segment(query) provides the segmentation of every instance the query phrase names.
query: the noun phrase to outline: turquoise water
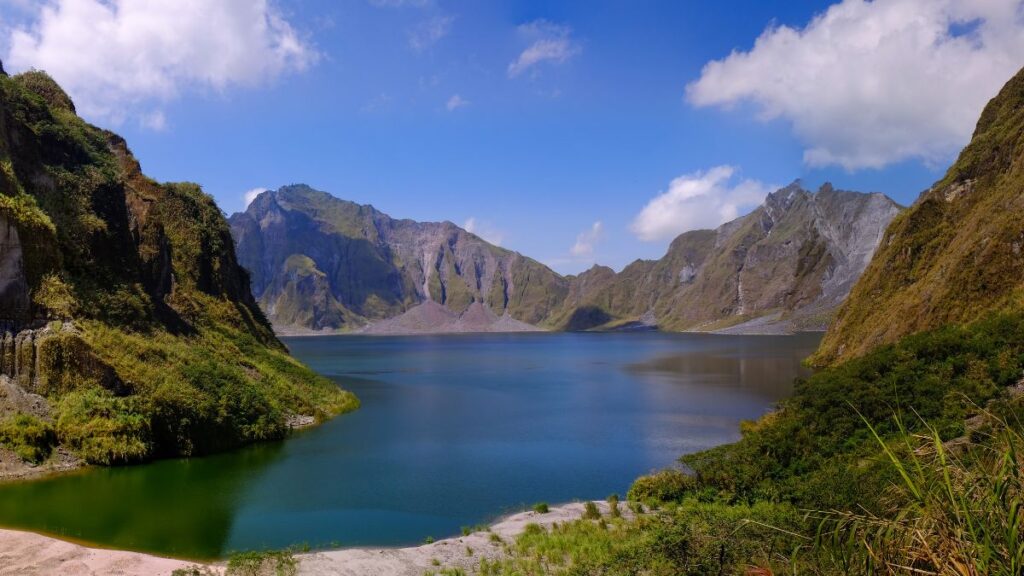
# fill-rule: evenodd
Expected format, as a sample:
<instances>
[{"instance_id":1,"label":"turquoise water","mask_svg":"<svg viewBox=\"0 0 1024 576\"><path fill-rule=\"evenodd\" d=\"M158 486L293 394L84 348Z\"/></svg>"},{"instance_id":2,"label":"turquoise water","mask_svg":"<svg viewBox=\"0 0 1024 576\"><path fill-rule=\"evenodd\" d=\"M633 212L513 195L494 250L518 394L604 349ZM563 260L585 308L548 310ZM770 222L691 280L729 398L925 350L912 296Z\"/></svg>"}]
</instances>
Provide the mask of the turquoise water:
<instances>
[{"instance_id":1,"label":"turquoise water","mask_svg":"<svg viewBox=\"0 0 1024 576\"><path fill-rule=\"evenodd\" d=\"M459 533L460 527L486 522L510 510L541 501L553 503L625 493L635 476L673 464L678 456L737 439L739 420L758 417L789 393L802 359L815 349L820 337L814 334L770 337L648 333L618 334L525 334L405 337L330 337L285 339L295 356L361 397L362 409L276 443L265 444L211 457L163 461L140 466L99 469L38 481L0 486L0 525L44 531L97 544L196 558L211 558L238 550L282 547L304 543L314 546L410 544Z\"/></svg>"}]
</instances>

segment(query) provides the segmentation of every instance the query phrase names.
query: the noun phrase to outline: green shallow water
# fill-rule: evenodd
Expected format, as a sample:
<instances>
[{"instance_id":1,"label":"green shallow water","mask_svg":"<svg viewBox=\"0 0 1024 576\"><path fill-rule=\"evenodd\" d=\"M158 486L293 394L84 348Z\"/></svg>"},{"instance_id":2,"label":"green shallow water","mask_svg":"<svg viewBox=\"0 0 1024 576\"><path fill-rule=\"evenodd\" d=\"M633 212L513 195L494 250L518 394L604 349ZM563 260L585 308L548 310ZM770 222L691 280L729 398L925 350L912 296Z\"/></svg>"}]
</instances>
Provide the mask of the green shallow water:
<instances>
[{"instance_id":1,"label":"green shallow water","mask_svg":"<svg viewBox=\"0 0 1024 576\"><path fill-rule=\"evenodd\" d=\"M738 421L758 417L789 394L801 360L814 350L821 336L814 334L787 336L725 336L651 333L619 334L520 334L402 337L330 337L285 339L295 356L361 397L362 409L287 439L208 457L160 461L140 466L92 469L37 481L0 485L0 525L39 531L100 545L194 558L217 558L231 551L291 546L400 545L457 534L461 527L489 521L504 513L538 501L556 502L623 494L637 475L673 464L677 456L738 439Z\"/></svg>"}]
</instances>

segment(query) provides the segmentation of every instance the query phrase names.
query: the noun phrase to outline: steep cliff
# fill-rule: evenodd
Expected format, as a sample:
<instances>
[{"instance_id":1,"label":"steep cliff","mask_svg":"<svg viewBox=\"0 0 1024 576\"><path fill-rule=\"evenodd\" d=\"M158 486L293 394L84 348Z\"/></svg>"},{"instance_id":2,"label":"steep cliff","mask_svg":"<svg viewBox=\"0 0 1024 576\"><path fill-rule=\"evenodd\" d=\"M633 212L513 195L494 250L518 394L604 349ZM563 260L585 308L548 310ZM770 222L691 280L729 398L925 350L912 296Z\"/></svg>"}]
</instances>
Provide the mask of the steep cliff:
<instances>
[{"instance_id":1,"label":"steep cliff","mask_svg":"<svg viewBox=\"0 0 1024 576\"><path fill-rule=\"evenodd\" d=\"M901 208L883 195L838 191L827 185L814 194L795 183L768 196L763 205L747 215L714 229L686 232L674 240L665 256L657 261L635 261L617 275L595 269L574 279L564 308L558 312L556 324L572 329L606 325L653 325L672 330L725 330L788 331L798 329L821 329L868 262L886 226Z\"/></svg>"},{"instance_id":2,"label":"steep cliff","mask_svg":"<svg viewBox=\"0 0 1024 576\"><path fill-rule=\"evenodd\" d=\"M825 364L856 357L881 344L892 343L903 336L947 324L968 322L990 312L1024 305L1024 119L1024 70L1017 74L984 109L971 141L943 179L921 194L917 201L891 224L875 256L826 335L814 361Z\"/></svg>"},{"instance_id":3,"label":"steep cliff","mask_svg":"<svg viewBox=\"0 0 1024 576\"><path fill-rule=\"evenodd\" d=\"M65 92L43 72L30 72L13 77L0 75L0 333L0 373L25 392L45 398L46 410L0 420L0 440L4 445L45 444L36 455L46 455L57 443L89 461L103 463L136 460L162 455L200 453L285 434L289 418L298 413L326 417L354 405L354 399L291 359L272 331L250 291L248 274L238 265L227 223L211 198L193 184L160 184L145 177L121 137L83 122ZM2 395L0 405L10 407L11 394ZM49 430L48 434L28 434L36 429Z\"/></svg>"},{"instance_id":4,"label":"steep cliff","mask_svg":"<svg viewBox=\"0 0 1024 576\"><path fill-rule=\"evenodd\" d=\"M660 327L671 330L772 330L821 329L868 262L887 224L901 208L883 195L838 191L826 185L817 194L806 191L797 183L769 195L762 207L715 230L696 230L678 236L660 260L634 262L618 273L599 265L577 276L563 277L535 261L490 244L452 224L396 220L372 208L344 201L305 186L289 186L258 196L244 213L234 214L230 220L241 264L251 270L253 291L277 330L288 332L351 330L373 324L371 331L412 332L528 329L525 324L560 330L615 329Z\"/></svg>"},{"instance_id":5,"label":"steep cliff","mask_svg":"<svg viewBox=\"0 0 1024 576\"><path fill-rule=\"evenodd\" d=\"M487 329L502 316L530 324L539 324L562 302L568 289L566 280L538 262L488 243L449 222L425 223L394 219L370 206L354 204L298 184L263 193L243 212L229 218L241 264L252 272L252 289L272 323L281 331L351 330L379 320L396 317L430 301L457 316L465 315L474 303L485 305L495 318L478 317L477 329Z\"/></svg>"}]
</instances>

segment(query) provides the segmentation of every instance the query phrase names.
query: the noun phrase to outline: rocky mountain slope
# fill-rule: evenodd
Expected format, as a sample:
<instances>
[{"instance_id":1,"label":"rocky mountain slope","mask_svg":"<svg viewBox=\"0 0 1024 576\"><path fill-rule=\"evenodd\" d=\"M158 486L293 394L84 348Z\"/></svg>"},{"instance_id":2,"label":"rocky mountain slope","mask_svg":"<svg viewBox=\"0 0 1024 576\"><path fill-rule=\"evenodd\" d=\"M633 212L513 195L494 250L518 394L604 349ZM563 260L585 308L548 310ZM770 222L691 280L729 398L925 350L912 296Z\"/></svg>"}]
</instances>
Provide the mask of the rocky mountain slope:
<instances>
[{"instance_id":1,"label":"rocky mountain slope","mask_svg":"<svg viewBox=\"0 0 1024 576\"><path fill-rule=\"evenodd\" d=\"M491 244L449 222L427 223L394 219L370 206L357 205L300 184L262 193L245 211L229 218L240 263L252 273L252 290L277 330L291 332L355 329L373 321L393 318L412 311L413 316L427 318L432 312L416 309L425 302L437 303L457 321L479 303L489 314L470 314L462 323L467 330L487 330L507 316L502 325L541 323L564 299L569 282L540 263ZM411 318L404 324L409 331L418 331L422 321Z\"/></svg>"},{"instance_id":2,"label":"rocky mountain slope","mask_svg":"<svg viewBox=\"0 0 1024 576\"><path fill-rule=\"evenodd\" d=\"M769 195L763 204L749 214L711 230L688 231L675 239L664 257L655 261L635 261L617 275L607 268L594 268L575 279L561 314L561 324L576 329L603 324L653 324L669 330L717 330L790 331L798 329L822 329L836 306L841 303L867 264L888 223L901 208L884 195L839 191L826 184L816 193L808 192L797 182Z\"/></svg>"},{"instance_id":3,"label":"rocky mountain slope","mask_svg":"<svg viewBox=\"0 0 1024 576\"><path fill-rule=\"evenodd\" d=\"M796 183L768 196L764 204L750 214L712 230L691 231L678 237L661 260L634 262L619 273L599 265L578 276L563 277L535 261L490 244L452 224L396 220L368 206L357 205L298 184L262 194L245 211L230 218L240 263L251 271L253 291L277 330L285 332L352 330L371 324L370 332L521 330L535 326L564 330L660 327L666 329L785 331L822 328L868 262L886 226L901 208L883 195L838 191L828 186L813 194Z\"/></svg>"},{"instance_id":4,"label":"rocky mountain slope","mask_svg":"<svg viewBox=\"0 0 1024 576\"><path fill-rule=\"evenodd\" d=\"M293 360L274 335L250 291L248 274L237 263L228 226L212 199L193 184L160 184L145 176L122 138L83 122L65 92L43 72L30 72L13 77L0 74L0 393L0 460L13 453L26 460L43 461L58 452L96 463L124 462L164 455L201 453L285 434L290 420L298 415L328 416L355 405L353 398Z\"/></svg>"},{"instance_id":5,"label":"rocky mountain slope","mask_svg":"<svg viewBox=\"0 0 1024 576\"><path fill-rule=\"evenodd\" d=\"M969 322L986 313L1024 305L1024 71L1018 73L984 109L971 141L942 180L923 193L913 205L892 223L871 263L845 303L823 341L815 360L822 365L858 356L881 344L891 343L906 335L952 323Z\"/></svg>"}]
</instances>

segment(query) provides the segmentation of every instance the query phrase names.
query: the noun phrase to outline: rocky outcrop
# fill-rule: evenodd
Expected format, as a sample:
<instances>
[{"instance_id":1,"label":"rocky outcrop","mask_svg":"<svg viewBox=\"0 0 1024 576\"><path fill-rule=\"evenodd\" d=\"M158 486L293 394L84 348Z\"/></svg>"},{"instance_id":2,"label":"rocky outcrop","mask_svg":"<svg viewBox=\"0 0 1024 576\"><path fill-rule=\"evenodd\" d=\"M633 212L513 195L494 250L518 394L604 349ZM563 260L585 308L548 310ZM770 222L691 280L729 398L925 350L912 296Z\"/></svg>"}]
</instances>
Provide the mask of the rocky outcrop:
<instances>
[{"instance_id":1,"label":"rocky outcrop","mask_svg":"<svg viewBox=\"0 0 1024 576\"><path fill-rule=\"evenodd\" d=\"M241 264L252 271L253 293L279 333L355 330L386 320L378 329L385 332L521 329L523 324L563 330L623 329L718 330L751 323L741 330L772 331L822 329L865 267L885 228L901 208L884 195L839 191L827 185L814 194L796 183L769 195L760 208L715 230L695 230L678 236L660 260L633 262L618 273L600 265L576 276L563 277L533 260L490 244L451 223L425 223L394 219L370 207L350 203L300 185L261 194L244 213L234 214L230 220ZM459 320L468 313L473 322Z\"/></svg>"},{"instance_id":2,"label":"rocky outcrop","mask_svg":"<svg viewBox=\"0 0 1024 576\"><path fill-rule=\"evenodd\" d=\"M885 195L838 191L826 184L816 193L809 192L796 182L767 196L764 204L749 214L715 229L687 232L675 239L662 260L634 262L618 274L597 267L572 279L568 298L556 322L566 329L647 325L654 323L665 330L723 330L747 324L737 331L775 332L824 328L832 312L846 297L855 279L861 274L889 222L901 209Z\"/></svg>"},{"instance_id":3,"label":"rocky outcrop","mask_svg":"<svg viewBox=\"0 0 1024 576\"><path fill-rule=\"evenodd\" d=\"M241 264L251 271L253 293L278 331L289 332L359 329L370 323L399 316L429 301L458 317L478 303L497 319L506 316L529 325L543 322L564 299L569 282L540 263L491 244L449 222L425 223L394 219L372 207L344 201L301 184L263 193L244 212L231 216L230 223Z\"/></svg>"},{"instance_id":4,"label":"rocky outcrop","mask_svg":"<svg viewBox=\"0 0 1024 576\"><path fill-rule=\"evenodd\" d=\"M943 179L926 191L889 226L874 258L855 286L826 335L814 360L821 365L854 358L880 345L894 342L907 335L952 323L968 323L990 312L1024 306L1024 117L1024 69L1015 76L983 110L972 139Z\"/></svg>"},{"instance_id":5,"label":"rocky outcrop","mask_svg":"<svg viewBox=\"0 0 1024 576\"><path fill-rule=\"evenodd\" d=\"M0 322L14 323L26 321L30 314L29 291L24 266L23 250L17 229L10 220L0 213Z\"/></svg>"},{"instance_id":6,"label":"rocky outcrop","mask_svg":"<svg viewBox=\"0 0 1024 576\"><path fill-rule=\"evenodd\" d=\"M145 176L122 137L88 124L76 115L73 102L58 84L42 71L31 71L11 77L0 75L0 369L9 397L35 395L45 399L56 411L54 433L39 436L32 451L18 450L19 457L36 460L71 451L87 462L105 464L208 452L286 435L288 414L314 415L318 421L355 406L354 398L289 358L252 296L248 274L239 266L227 222L211 197L193 183L159 183ZM25 419L13 419L4 425L21 426ZM13 442L7 435L0 444Z\"/></svg>"}]
</instances>

